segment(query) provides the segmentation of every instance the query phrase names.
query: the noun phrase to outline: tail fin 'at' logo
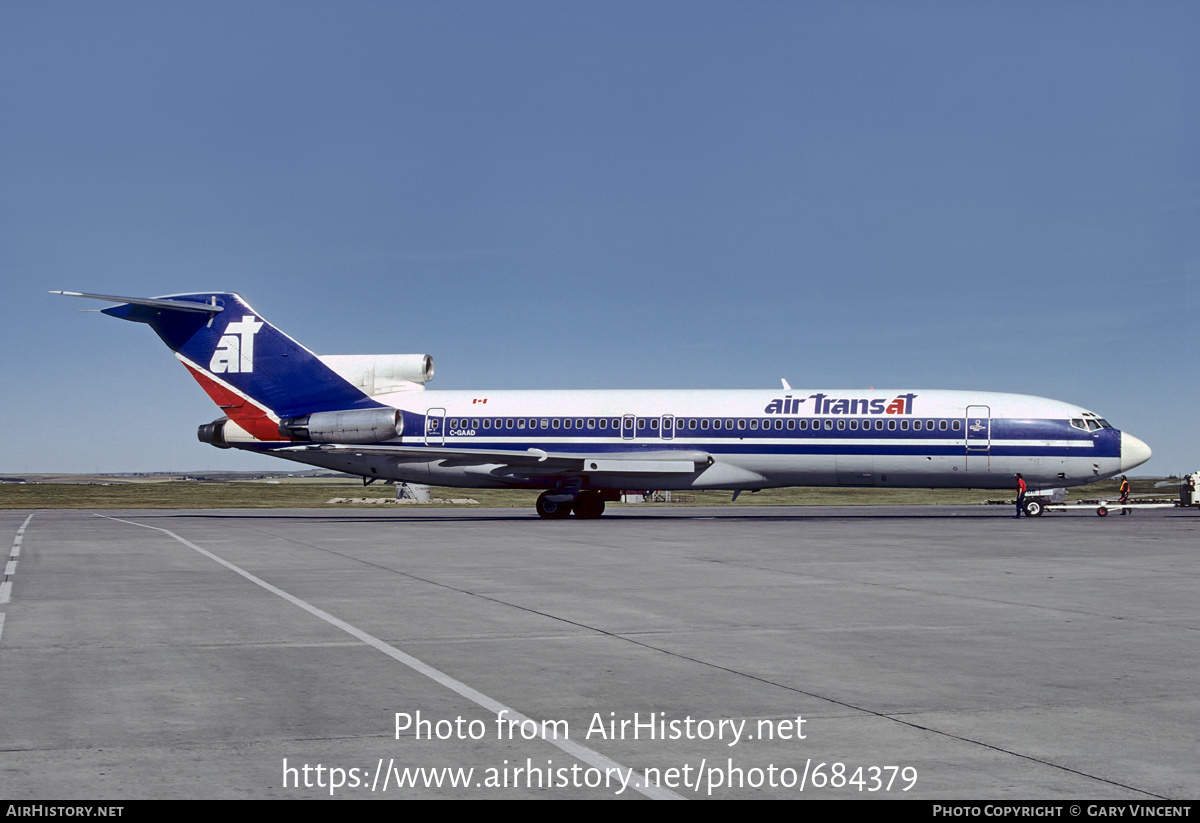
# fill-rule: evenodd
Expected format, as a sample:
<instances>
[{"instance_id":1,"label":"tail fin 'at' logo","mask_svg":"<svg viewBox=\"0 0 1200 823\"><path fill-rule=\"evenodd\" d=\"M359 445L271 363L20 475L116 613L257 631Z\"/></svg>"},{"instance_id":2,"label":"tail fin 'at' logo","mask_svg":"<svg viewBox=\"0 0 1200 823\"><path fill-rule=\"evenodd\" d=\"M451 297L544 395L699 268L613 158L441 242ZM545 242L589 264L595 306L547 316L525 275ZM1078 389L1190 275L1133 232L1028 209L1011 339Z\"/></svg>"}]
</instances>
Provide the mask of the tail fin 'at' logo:
<instances>
[{"instance_id":1,"label":"tail fin 'at' logo","mask_svg":"<svg viewBox=\"0 0 1200 823\"><path fill-rule=\"evenodd\" d=\"M150 325L212 398L234 420L261 439L280 439L274 428L280 418L330 411L377 408L382 405L327 366L313 353L261 318L238 294L217 292L191 293L152 298L134 298L73 292L56 292L70 296L87 297L121 303L102 310L104 314Z\"/></svg>"},{"instance_id":2,"label":"tail fin 'at' logo","mask_svg":"<svg viewBox=\"0 0 1200 823\"><path fill-rule=\"evenodd\" d=\"M254 371L254 337L265 323L257 321L253 315L245 315L240 322L231 322L226 326L225 333L219 340L218 347L214 352L208 368L214 373L248 373Z\"/></svg>"}]
</instances>

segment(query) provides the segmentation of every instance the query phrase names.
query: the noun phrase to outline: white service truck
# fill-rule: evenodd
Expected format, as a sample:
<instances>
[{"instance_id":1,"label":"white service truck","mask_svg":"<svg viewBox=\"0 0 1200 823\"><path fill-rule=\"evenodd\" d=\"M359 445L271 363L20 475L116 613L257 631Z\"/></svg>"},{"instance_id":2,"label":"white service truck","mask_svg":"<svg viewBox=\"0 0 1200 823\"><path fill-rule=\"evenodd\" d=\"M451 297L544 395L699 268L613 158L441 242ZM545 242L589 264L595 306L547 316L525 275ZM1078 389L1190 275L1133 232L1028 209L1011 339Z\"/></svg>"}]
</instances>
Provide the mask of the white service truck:
<instances>
[{"instance_id":1,"label":"white service truck","mask_svg":"<svg viewBox=\"0 0 1200 823\"><path fill-rule=\"evenodd\" d=\"M1069 504L1065 502L1066 489L1046 489L1027 492L1024 508L1027 515L1037 517L1048 511L1068 511L1093 508L1098 516L1104 517L1113 509L1125 510L1180 507L1200 507L1200 472L1196 472L1181 478L1178 501L1168 502L1154 502L1150 501L1121 503L1104 500Z\"/></svg>"}]
</instances>

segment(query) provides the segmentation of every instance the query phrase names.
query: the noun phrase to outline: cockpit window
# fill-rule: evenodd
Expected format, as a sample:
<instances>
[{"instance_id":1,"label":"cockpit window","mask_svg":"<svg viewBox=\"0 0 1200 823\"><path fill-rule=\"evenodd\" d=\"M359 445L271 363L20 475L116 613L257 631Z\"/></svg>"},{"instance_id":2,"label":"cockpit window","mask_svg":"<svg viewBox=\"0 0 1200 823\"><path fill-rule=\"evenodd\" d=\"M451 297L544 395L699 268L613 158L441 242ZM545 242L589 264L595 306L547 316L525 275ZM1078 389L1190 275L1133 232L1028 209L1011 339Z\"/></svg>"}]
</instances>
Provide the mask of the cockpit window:
<instances>
[{"instance_id":1,"label":"cockpit window","mask_svg":"<svg viewBox=\"0 0 1200 823\"><path fill-rule=\"evenodd\" d=\"M1098 421L1094 419L1089 418L1087 421L1090 430L1095 431L1100 429L1101 427Z\"/></svg>"},{"instance_id":2,"label":"cockpit window","mask_svg":"<svg viewBox=\"0 0 1200 823\"><path fill-rule=\"evenodd\" d=\"M1102 428L1114 428L1104 419L1099 419L1099 423Z\"/></svg>"},{"instance_id":3,"label":"cockpit window","mask_svg":"<svg viewBox=\"0 0 1200 823\"><path fill-rule=\"evenodd\" d=\"M1082 430L1087 432L1087 427L1082 418L1075 418L1070 420L1071 426Z\"/></svg>"}]
</instances>

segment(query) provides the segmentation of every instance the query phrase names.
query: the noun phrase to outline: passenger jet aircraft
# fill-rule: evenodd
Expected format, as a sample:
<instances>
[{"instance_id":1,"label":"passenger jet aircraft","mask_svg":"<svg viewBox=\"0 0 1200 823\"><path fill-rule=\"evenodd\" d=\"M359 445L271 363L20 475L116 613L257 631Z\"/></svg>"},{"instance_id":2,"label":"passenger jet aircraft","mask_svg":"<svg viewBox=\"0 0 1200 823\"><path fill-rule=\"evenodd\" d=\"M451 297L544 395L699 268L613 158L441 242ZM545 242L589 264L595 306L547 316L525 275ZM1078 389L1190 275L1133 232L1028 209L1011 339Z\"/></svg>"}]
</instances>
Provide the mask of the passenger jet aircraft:
<instances>
[{"instance_id":1,"label":"passenger jet aircraft","mask_svg":"<svg viewBox=\"0 0 1200 823\"><path fill-rule=\"evenodd\" d=\"M1031 489L1080 485L1126 472L1151 458L1149 446L1089 411L1064 402L1025 395L965 391L792 389L717 391L425 391L434 369L429 355L315 355L261 318L237 293L205 292L146 298L55 292L119 303L102 313L150 325L226 415L199 428L198 439L219 448L236 448L377 479L460 487L506 487L542 489L535 508L542 518L598 518L623 489L715 489L739 491L788 486L837 486L1014 489L1014 473L1022 473Z\"/></svg>"}]
</instances>

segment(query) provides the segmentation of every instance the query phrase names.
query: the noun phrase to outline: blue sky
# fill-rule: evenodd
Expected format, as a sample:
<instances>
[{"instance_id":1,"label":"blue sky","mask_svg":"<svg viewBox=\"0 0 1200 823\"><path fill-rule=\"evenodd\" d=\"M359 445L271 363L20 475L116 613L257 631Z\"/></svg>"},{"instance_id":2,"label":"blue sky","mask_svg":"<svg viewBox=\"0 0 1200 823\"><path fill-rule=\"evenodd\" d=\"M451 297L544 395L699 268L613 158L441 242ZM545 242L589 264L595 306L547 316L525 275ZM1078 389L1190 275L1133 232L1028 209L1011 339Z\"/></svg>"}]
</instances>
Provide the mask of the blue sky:
<instances>
[{"instance_id":1,"label":"blue sky","mask_svg":"<svg viewBox=\"0 0 1200 823\"><path fill-rule=\"evenodd\" d=\"M1085 405L1149 442L1156 455L1142 473L1200 470L1200 439L1189 422L1198 400L1193 364L1200 306L1200 8L1195 3L399 2L14 3L0 4L0 272L6 311L2 471L102 471L283 468L279 461L215 450L195 441L194 428L219 413L148 329L75 310L100 306L45 294L49 288L140 295L211 289L238 291L274 323L319 353L423 352L436 358L435 388L774 388L782 376L798 387L980 388L1048 396Z\"/></svg>"}]
</instances>

